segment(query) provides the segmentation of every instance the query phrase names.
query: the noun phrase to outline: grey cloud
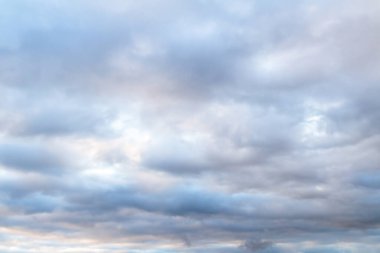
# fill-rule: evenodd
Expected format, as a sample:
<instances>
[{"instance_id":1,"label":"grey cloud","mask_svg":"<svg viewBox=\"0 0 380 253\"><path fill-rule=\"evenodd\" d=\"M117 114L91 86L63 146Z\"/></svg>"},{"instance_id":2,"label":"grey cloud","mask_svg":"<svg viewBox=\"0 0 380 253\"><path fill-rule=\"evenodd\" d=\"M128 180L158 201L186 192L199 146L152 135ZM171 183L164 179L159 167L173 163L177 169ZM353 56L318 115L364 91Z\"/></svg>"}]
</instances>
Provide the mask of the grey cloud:
<instances>
[{"instance_id":1,"label":"grey cloud","mask_svg":"<svg viewBox=\"0 0 380 253\"><path fill-rule=\"evenodd\" d=\"M94 103L93 98L62 92L61 94L54 91L48 91L40 92L32 90L25 93L20 93L19 90L12 88L4 88L3 92L8 98L2 102L3 111L8 112L0 116L0 121L2 120L6 122L0 126L0 130L6 135L10 137L25 137L23 138L42 136L48 137L69 136L81 135L86 136L112 137L116 134L110 125L117 116L117 111L110 106L106 106L99 103ZM29 96L35 97L35 100L28 101Z\"/></svg>"},{"instance_id":2,"label":"grey cloud","mask_svg":"<svg viewBox=\"0 0 380 253\"><path fill-rule=\"evenodd\" d=\"M24 198L14 199L10 199L3 201L9 207L12 209L22 211L26 213L26 214L37 213L45 213L54 211L57 208L62 208L62 202L57 198L50 196L34 193L35 194L30 194L28 195Z\"/></svg>"},{"instance_id":3,"label":"grey cloud","mask_svg":"<svg viewBox=\"0 0 380 253\"><path fill-rule=\"evenodd\" d=\"M32 249L40 252L89 251L89 240L99 252L262 252L377 252L380 219L379 184L379 77L379 5L375 0L323 1L252 1L238 0L227 3L220 1L98 1L80 0L76 2L37 0L0 1L2 11L0 48L0 230L3 247L28 252ZM38 244L23 239L25 234L43 241ZM14 247L15 239L25 244Z\"/></svg>"},{"instance_id":4,"label":"grey cloud","mask_svg":"<svg viewBox=\"0 0 380 253\"><path fill-rule=\"evenodd\" d=\"M44 109L38 112L31 113L23 123L19 130L20 134L31 135L67 135L71 134L92 135L102 135L106 136L105 132L106 126L110 118L108 115L100 110L96 114L93 112L84 110L81 108L59 108Z\"/></svg>"},{"instance_id":5,"label":"grey cloud","mask_svg":"<svg viewBox=\"0 0 380 253\"><path fill-rule=\"evenodd\" d=\"M13 169L25 172L30 172L45 173L52 174L61 173L68 168L69 164L62 155L50 147L45 146L38 144L10 143L2 143L0 147L0 161L2 165Z\"/></svg>"},{"instance_id":6,"label":"grey cloud","mask_svg":"<svg viewBox=\"0 0 380 253\"><path fill-rule=\"evenodd\" d=\"M213 165L207 161L200 147L197 146L184 140L180 140L176 139L171 140L168 138L152 144L149 150L145 153L144 158L143 164L147 166L152 168L170 172L174 173L185 174L192 174L201 173L209 169Z\"/></svg>"},{"instance_id":7,"label":"grey cloud","mask_svg":"<svg viewBox=\"0 0 380 253\"><path fill-rule=\"evenodd\" d=\"M376 170L372 171L363 171L359 173L354 174L352 179L351 179L353 184L355 185L364 187L375 190L379 188L380 186L380 173Z\"/></svg>"},{"instance_id":8,"label":"grey cloud","mask_svg":"<svg viewBox=\"0 0 380 253\"><path fill-rule=\"evenodd\" d=\"M323 248L318 248L305 250L304 253L348 253L352 252L350 250L338 249L331 248L327 247Z\"/></svg>"},{"instance_id":9,"label":"grey cloud","mask_svg":"<svg viewBox=\"0 0 380 253\"><path fill-rule=\"evenodd\" d=\"M175 174L198 174L216 171L224 172L232 168L264 165L279 156L290 154L296 150L301 146L297 137L300 135L299 126L299 120L303 115L293 115L294 119L289 115L283 115L281 111L269 110L266 108L250 108L248 103L233 103L228 106L223 104L211 105L210 106L220 106L223 111L222 115L218 116L212 115L219 112L211 110L204 115L194 117L197 122L210 137L207 139L201 139L197 141L188 140L174 136L159 137L144 154L143 159L143 164L150 168L162 170ZM273 126L278 126L278 130L273 133Z\"/></svg>"},{"instance_id":10,"label":"grey cloud","mask_svg":"<svg viewBox=\"0 0 380 253\"><path fill-rule=\"evenodd\" d=\"M274 243L270 241L266 241L262 240L261 241L255 240L248 240L240 247L250 252L272 252L273 247Z\"/></svg>"},{"instance_id":11,"label":"grey cloud","mask_svg":"<svg viewBox=\"0 0 380 253\"><path fill-rule=\"evenodd\" d=\"M121 188L103 192L94 192L90 191L86 194L76 195L78 196L73 195L71 199L74 209L92 210L95 212L112 211L124 208L138 208L150 212L161 212L170 215L177 215L181 216L192 215L210 215L227 214L234 211L231 205L235 200L227 196L194 189L172 189L168 192L164 192L156 194L142 194L138 189L130 188Z\"/></svg>"},{"instance_id":12,"label":"grey cloud","mask_svg":"<svg viewBox=\"0 0 380 253\"><path fill-rule=\"evenodd\" d=\"M69 190L68 183L61 181L62 177L57 176L53 174L44 175L40 174L17 174L13 176L7 177L4 176L0 181L1 186L0 187L1 192L6 195L11 199L27 198L29 194L39 193L46 195L59 195L61 192Z\"/></svg>"},{"instance_id":13,"label":"grey cloud","mask_svg":"<svg viewBox=\"0 0 380 253\"><path fill-rule=\"evenodd\" d=\"M128 41L128 32L125 25L121 25L105 15L85 15L86 11L92 11L80 3L72 9L64 3L55 3L41 2L39 7L32 3L19 2L18 4L5 4L4 8L8 11L10 19L15 19L14 25L15 29L13 33L16 47L8 50L1 64L5 66L2 77L8 77L3 81L7 84L36 87L42 86L46 89L50 89L50 83L62 84L62 87L74 89L83 76L96 73L100 74L105 68L104 62L108 55L109 50ZM21 67L23 75L6 75ZM20 9L29 13L22 19L18 19Z\"/></svg>"}]
</instances>

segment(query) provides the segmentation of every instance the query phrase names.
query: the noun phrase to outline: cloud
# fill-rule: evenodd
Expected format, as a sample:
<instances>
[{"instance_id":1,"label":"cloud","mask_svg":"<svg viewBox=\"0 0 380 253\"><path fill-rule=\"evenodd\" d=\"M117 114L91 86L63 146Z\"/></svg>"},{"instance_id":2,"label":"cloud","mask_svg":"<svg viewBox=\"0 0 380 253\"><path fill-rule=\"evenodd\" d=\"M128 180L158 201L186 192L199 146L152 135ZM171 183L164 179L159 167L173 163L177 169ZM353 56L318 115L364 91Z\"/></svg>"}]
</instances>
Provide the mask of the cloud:
<instances>
[{"instance_id":1,"label":"cloud","mask_svg":"<svg viewBox=\"0 0 380 253\"><path fill-rule=\"evenodd\" d=\"M265 252L272 247L274 243L269 241L261 241L247 240L241 247L244 249L248 250L250 252Z\"/></svg>"},{"instance_id":2,"label":"cloud","mask_svg":"<svg viewBox=\"0 0 380 253\"><path fill-rule=\"evenodd\" d=\"M124 208L137 208L149 212L155 212L178 216L197 215L205 216L210 215L226 214L233 212L234 208L230 207L233 202L237 202L240 200L230 196L209 192L205 190L197 189L174 188L164 192L154 194L144 193L135 188L131 187L127 188L114 189L110 191L100 191L102 192L87 191L87 194L73 195L71 200L74 205L74 209L93 210L94 212L115 211Z\"/></svg>"},{"instance_id":3,"label":"cloud","mask_svg":"<svg viewBox=\"0 0 380 253\"><path fill-rule=\"evenodd\" d=\"M112 0L107 2L83 0L74 2L38 0L0 1L2 13L0 47L0 216L1 252L42 252L193 252L378 252L379 202L379 99L379 4L376 0L355 1L258 1L238 0L231 2L193 0L126 1Z\"/></svg>"},{"instance_id":4,"label":"cloud","mask_svg":"<svg viewBox=\"0 0 380 253\"><path fill-rule=\"evenodd\" d=\"M346 253L346 252L348 253L352 251L348 251L343 249L337 249L325 247L326 248L321 248L309 249L303 252L308 253L338 253L342 252Z\"/></svg>"},{"instance_id":5,"label":"cloud","mask_svg":"<svg viewBox=\"0 0 380 253\"><path fill-rule=\"evenodd\" d=\"M102 112L101 107L96 114L91 110L87 111L82 108L59 108L59 106L52 107L53 108L35 112L31 112L24 121L23 126L20 125L19 134L23 135L67 135L71 134L90 135L106 135L104 129L105 131L106 126L110 121L111 116L106 114L108 112ZM108 134L112 136L112 133Z\"/></svg>"},{"instance_id":6,"label":"cloud","mask_svg":"<svg viewBox=\"0 0 380 253\"><path fill-rule=\"evenodd\" d=\"M8 168L26 172L48 173L49 174L62 173L69 165L60 154L52 149L47 147L40 144L11 143L10 143L3 143L0 147L0 163L4 166Z\"/></svg>"}]
</instances>

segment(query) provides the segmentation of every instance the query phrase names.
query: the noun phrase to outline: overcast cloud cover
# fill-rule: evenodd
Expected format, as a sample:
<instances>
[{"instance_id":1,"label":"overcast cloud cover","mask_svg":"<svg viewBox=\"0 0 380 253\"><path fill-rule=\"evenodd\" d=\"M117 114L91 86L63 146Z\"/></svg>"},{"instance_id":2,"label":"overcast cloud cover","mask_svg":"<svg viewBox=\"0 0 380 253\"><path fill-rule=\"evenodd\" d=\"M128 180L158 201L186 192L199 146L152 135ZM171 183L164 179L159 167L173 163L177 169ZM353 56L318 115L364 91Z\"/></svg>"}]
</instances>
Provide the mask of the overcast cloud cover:
<instances>
[{"instance_id":1,"label":"overcast cloud cover","mask_svg":"<svg viewBox=\"0 0 380 253\"><path fill-rule=\"evenodd\" d=\"M380 2L376 0L280 0L107 0L0 0L0 252L153 253L380 253Z\"/></svg>"}]
</instances>

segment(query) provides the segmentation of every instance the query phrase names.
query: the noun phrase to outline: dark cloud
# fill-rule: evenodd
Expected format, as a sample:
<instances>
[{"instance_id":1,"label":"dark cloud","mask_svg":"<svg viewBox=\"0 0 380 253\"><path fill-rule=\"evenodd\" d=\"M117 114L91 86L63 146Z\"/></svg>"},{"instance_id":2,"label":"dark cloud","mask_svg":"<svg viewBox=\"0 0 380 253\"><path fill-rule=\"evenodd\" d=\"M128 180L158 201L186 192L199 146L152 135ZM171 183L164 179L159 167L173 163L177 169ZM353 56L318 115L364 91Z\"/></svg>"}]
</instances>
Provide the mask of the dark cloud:
<instances>
[{"instance_id":1,"label":"dark cloud","mask_svg":"<svg viewBox=\"0 0 380 253\"><path fill-rule=\"evenodd\" d=\"M187 215L202 215L200 216L211 215L226 214L233 212L234 208L230 206L235 200L226 195L213 193L209 193L203 190L191 189L178 189L174 188L169 191L155 194L144 193L134 188L121 188L103 192L94 192L90 191L86 194L82 194L74 195L72 199L75 209L93 210L95 212L105 212L108 210L112 211L124 208L136 208L151 212L158 212L170 215L186 216Z\"/></svg>"},{"instance_id":2,"label":"dark cloud","mask_svg":"<svg viewBox=\"0 0 380 253\"><path fill-rule=\"evenodd\" d=\"M261 252L266 250L272 247L274 243L269 241L263 241L247 240L241 247L251 252Z\"/></svg>"}]
</instances>

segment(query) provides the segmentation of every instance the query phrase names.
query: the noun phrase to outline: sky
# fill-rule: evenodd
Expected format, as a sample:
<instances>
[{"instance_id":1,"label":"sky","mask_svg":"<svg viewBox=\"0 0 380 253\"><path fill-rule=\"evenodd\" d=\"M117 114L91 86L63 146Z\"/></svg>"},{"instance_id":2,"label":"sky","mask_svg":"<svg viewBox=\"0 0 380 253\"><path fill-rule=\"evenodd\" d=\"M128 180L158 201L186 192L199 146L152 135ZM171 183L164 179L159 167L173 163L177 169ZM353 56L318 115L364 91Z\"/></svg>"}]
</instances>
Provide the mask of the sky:
<instances>
[{"instance_id":1,"label":"sky","mask_svg":"<svg viewBox=\"0 0 380 253\"><path fill-rule=\"evenodd\" d=\"M75 0L0 0L0 252L5 253L246 253L380 253L380 2L376 0L150 0Z\"/></svg>"}]
</instances>

